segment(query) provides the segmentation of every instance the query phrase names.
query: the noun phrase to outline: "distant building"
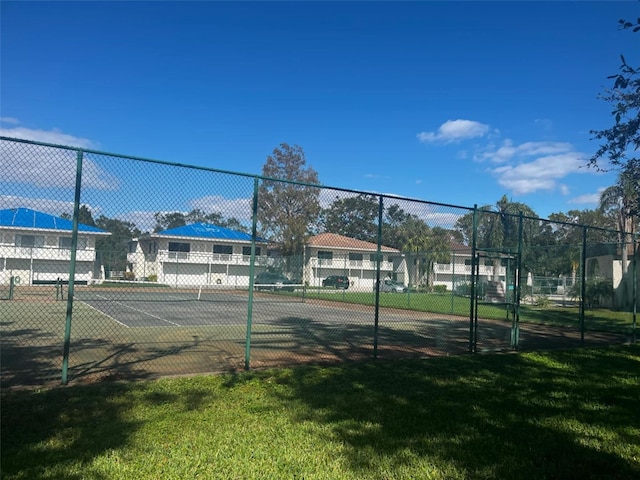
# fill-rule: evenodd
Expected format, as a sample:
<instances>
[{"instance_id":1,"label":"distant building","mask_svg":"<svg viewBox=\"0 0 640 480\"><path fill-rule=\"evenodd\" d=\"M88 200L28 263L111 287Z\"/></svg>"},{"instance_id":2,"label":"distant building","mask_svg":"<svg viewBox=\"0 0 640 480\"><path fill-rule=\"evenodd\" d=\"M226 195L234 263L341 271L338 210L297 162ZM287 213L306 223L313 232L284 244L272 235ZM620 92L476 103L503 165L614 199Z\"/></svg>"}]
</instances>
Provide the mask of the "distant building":
<instances>
[{"instance_id":1,"label":"distant building","mask_svg":"<svg viewBox=\"0 0 640 480\"><path fill-rule=\"evenodd\" d=\"M12 275L22 284L38 284L53 283L60 279L65 282L69 280L73 221L27 208L0 209L0 283L7 284ZM89 225L79 224L75 268L75 283L89 283L102 280L104 276L101 267L96 260L95 242L97 238L109 235L111 233Z\"/></svg>"},{"instance_id":2,"label":"distant building","mask_svg":"<svg viewBox=\"0 0 640 480\"><path fill-rule=\"evenodd\" d=\"M372 291L375 283L377 266L377 244L332 233L323 233L309 238L305 247L305 257L303 279L309 286L322 286L322 279L334 275L347 276L350 281L350 289ZM382 245L381 249L380 278L393 278L403 282L407 281L406 263L404 257L399 250Z\"/></svg>"},{"instance_id":3,"label":"distant building","mask_svg":"<svg viewBox=\"0 0 640 480\"><path fill-rule=\"evenodd\" d=\"M211 224L196 223L143 236L131 242L127 259L129 269L138 281L151 278L168 285L210 285L249 286L252 238L250 234ZM268 241L258 238L255 247L256 265L266 265Z\"/></svg>"},{"instance_id":4,"label":"distant building","mask_svg":"<svg viewBox=\"0 0 640 480\"><path fill-rule=\"evenodd\" d=\"M447 262L435 262L433 269L433 285L444 285L447 290L451 291L457 286L463 284L470 284L472 277L472 250L470 246L455 243L451 243L450 260ZM499 282L503 284L503 288L506 281L507 268L504 260L498 260L499 265L497 273L495 263L493 259L481 257L480 263L477 267L478 280L486 283L497 276ZM515 268L515 262L512 268Z\"/></svg>"}]
</instances>

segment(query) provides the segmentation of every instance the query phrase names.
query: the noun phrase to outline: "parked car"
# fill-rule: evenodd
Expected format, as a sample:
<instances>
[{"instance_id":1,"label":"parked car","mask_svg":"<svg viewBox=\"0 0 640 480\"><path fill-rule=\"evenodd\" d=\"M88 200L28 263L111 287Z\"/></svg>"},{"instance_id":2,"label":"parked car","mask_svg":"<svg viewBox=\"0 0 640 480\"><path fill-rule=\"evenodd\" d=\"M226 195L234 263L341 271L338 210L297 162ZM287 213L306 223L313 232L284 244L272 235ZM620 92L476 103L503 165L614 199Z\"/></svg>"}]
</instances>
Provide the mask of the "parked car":
<instances>
[{"instance_id":1,"label":"parked car","mask_svg":"<svg viewBox=\"0 0 640 480\"><path fill-rule=\"evenodd\" d=\"M385 279L380 282L380 292L404 293L406 293L408 290L407 286L406 286L400 282L389 279Z\"/></svg>"},{"instance_id":2,"label":"parked car","mask_svg":"<svg viewBox=\"0 0 640 480\"><path fill-rule=\"evenodd\" d=\"M294 283L286 276L280 273L270 272L261 272L254 278L254 286L256 290L275 290L294 291Z\"/></svg>"},{"instance_id":3,"label":"parked car","mask_svg":"<svg viewBox=\"0 0 640 480\"><path fill-rule=\"evenodd\" d=\"M350 282L348 276L340 276L335 275L325 278L322 282L322 287L333 287L339 289L348 289Z\"/></svg>"}]
</instances>

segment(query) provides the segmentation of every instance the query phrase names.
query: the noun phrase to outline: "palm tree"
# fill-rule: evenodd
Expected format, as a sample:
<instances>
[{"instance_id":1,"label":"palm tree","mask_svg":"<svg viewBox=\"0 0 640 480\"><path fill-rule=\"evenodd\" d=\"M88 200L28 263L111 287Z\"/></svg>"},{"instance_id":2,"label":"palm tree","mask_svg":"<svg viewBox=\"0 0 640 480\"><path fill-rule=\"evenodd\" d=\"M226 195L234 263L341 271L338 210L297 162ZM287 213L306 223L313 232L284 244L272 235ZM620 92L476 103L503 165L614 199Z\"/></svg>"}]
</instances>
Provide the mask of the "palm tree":
<instances>
[{"instance_id":1,"label":"palm tree","mask_svg":"<svg viewBox=\"0 0 640 480\"><path fill-rule=\"evenodd\" d=\"M500 251L517 247L519 239L519 227L518 218L520 213L529 217L537 217L535 213L528 205L518 202L512 202L505 195L493 206L489 205L481 208L481 214L478 220L478 240L479 248L487 248ZM499 256L496 256L493 261L493 281L499 281L499 275L501 263Z\"/></svg>"}]
</instances>

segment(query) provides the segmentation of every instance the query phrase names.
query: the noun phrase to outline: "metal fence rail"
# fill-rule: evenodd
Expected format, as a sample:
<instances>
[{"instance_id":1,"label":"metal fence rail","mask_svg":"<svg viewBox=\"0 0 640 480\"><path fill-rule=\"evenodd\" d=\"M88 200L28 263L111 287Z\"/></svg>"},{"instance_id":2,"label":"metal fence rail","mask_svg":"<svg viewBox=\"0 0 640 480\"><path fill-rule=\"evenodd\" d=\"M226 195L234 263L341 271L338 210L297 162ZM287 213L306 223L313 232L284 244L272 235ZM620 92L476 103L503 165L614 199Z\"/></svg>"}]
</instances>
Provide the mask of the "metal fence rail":
<instances>
[{"instance_id":1,"label":"metal fence rail","mask_svg":"<svg viewBox=\"0 0 640 480\"><path fill-rule=\"evenodd\" d=\"M524 216L521 212L486 210L336 188L0 137L0 298L2 387L120 378L132 379L323 362L335 362L635 342L636 336L637 274L636 237L627 233Z\"/></svg>"}]
</instances>

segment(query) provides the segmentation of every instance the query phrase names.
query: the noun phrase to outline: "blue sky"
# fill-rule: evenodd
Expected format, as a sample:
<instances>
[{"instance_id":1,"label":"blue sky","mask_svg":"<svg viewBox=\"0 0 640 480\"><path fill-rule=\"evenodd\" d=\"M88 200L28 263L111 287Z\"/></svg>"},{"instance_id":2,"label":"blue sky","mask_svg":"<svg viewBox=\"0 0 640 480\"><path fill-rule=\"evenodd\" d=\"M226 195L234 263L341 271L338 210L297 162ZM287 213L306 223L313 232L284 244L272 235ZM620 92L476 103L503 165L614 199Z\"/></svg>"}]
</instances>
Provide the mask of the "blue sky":
<instances>
[{"instance_id":1,"label":"blue sky","mask_svg":"<svg viewBox=\"0 0 640 480\"><path fill-rule=\"evenodd\" d=\"M638 34L617 30L618 18L635 19L640 13L638 2L229 2L1 2L0 134L259 175L267 156L282 142L300 145L324 185L397 195L462 206L493 204L503 195L529 205L543 218L554 212L597 207L598 192L615 182L615 173L602 174L582 167L598 146L589 131L612 125L611 106L597 97L610 82L606 77L617 73L622 53L633 64L638 64ZM37 197L52 166L41 157L39 166L22 165L24 172L44 171L38 178L4 178L12 197ZM126 184L126 171L102 171L103 181ZM218 201L245 202L243 195L218 193ZM124 195L135 195L135 189L127 188ZM151 203L131 208L155 208ZM107 206L93 206L109 214Z\"/></svg>"}]
</instances>

